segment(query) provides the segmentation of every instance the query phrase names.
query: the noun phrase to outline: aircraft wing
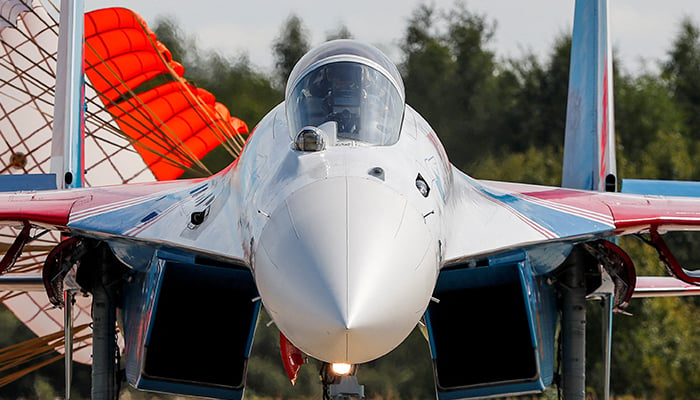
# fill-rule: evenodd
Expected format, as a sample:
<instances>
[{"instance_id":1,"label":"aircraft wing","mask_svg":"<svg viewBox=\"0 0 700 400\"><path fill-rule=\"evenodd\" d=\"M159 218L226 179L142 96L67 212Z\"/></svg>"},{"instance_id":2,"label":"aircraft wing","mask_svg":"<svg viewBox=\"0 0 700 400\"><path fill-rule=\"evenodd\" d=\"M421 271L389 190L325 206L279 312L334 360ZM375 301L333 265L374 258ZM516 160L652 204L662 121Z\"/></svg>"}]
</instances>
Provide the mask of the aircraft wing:
<instances>
[{"instance_id":1,"label":"aircraft wing","mask_svg":"<svg viewBox=\"0 0 700 400\"><path fill-rule=\"evenodd\" d=\"M242 247L236 237L235 229L227 229L223 233L216 228L208 229L218 219L224 227L235 225L237 208L232 211L228 186L221 184L221 174L212 178L125 185L63 191L23 192L0 194L0 225L27 225L55 230L77 235L102 239L119 238L119 243L143 243L158 247L170 247L205 255L226 256L243 260ZM192 224L192 213L201 213L202 220Z\"/></svg>"},{"instance_id":2,"label":"aircraft wing","mask_svg":"<svg viewBox=\"0 0 700 400\"><path fill-rule=\"evenodd\" d=\"M655 195L639 195L616 193L588 191L531 185L484 181L484 187L496 191L500 190L526 201L587 218L613 224L615 229L612 234L616 236L637 233L655 228L665 231L684 230L700 230L700 199L688 197L678 197Z\"/></svg>"},{"instance_id":3,"label":"aircraft wing","mask_svg":"<svg viewBox=\"0 0 700 400\"><path fill-rule=\"evenodd\" d=\"M460 173L455 175L455 187L459 188L447 202L452 205L446 209L453 214L449 220L455 221L446 240L445 247L447 264L505 251L526 247L554 246L561 242L574 243L608 237L646 232L657 235L666 231L681 230L700 230L700 199L687 197L671 197L599 192L523 184L476 180Z\"/></svg>"}]
</instances>

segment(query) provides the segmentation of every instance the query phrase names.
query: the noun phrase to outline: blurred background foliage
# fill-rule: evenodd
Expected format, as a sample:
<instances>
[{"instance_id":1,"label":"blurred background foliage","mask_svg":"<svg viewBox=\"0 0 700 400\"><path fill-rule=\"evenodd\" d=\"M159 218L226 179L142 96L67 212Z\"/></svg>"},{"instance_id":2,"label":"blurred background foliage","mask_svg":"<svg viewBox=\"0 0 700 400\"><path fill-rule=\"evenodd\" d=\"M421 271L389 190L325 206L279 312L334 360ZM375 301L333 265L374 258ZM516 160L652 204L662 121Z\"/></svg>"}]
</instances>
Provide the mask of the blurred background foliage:
<instances>
[{"instance_id":1,"label":"blurred background foliage","mask_svg":"<svg viewBox=\"0 0 700 400\"><path fill-rule=\"evenodd\" d=\"M529 53L508 60L495 57L491 42L497 24L487 16L472 12L461 2L450 9L439 9L425 4L415 9L400 40L400 59L395 60L403 75L408 103L424 115L441 137L453 164L474 177L552 185L560 184L571 36L558 36L544 61ZM669 45L666 58L658 61L657 68L630 74L618 61L614 73L618 168L619 177L700 180L700 167L696 162L700 148L700 30L695 20L679 20L677 35ZM698 399L700 394L700 299L689 298L633 300L629 310L633 316L615 315L612 375L612 391L618 399ZM244 54L230 59L211 49L202 49L193 37L179 29L177 21L165 18L151 24L159 38L186 67L186 79L210 91L237 116L247 122L251 129L273 106L282 101L285 81L295 62L312 46L302 19L291 14L271 47L275 60L274 74L261 73ZM432 368L427 343L417 329L404 344L387 356L359 368L358 374L369 399L434 399ZM262 313L249 365L247 399L320 398L319 364L312 360L303 367L295 388L287 381L280 358L277 328L264 326L269 319ZM62 362L57 362L0 390L0 399L47 399L62 396ZM589 303L588 377L589 399L602 398L602 379L600 307L597 301ZM635 261L639 275L664 275L664 271L654 251L634 238L623 238L620 243ZM32 334L5 309L0 310L0 347L30 338ZM76 399L89 398L89 367L77 367L74 387ZM174 399L183 397L141 393L125 387L121 399ZM353 34L342 24L328 38L350 38ZM232 160L212 155L207 161L216 170ZM692 260L693 240L679 239L687 245L682 254ZM549 391L541 398L556 398L556 391Z\"/></svg>"}]
</instances>

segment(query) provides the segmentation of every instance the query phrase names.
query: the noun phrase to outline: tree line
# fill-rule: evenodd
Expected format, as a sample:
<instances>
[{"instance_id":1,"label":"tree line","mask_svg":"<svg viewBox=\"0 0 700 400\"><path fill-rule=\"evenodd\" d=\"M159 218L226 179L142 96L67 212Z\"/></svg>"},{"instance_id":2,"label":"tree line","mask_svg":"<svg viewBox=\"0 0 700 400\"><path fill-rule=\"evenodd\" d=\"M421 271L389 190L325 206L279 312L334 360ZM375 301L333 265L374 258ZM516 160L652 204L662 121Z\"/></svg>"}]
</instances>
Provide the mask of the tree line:
<instances>
[{"instance_id":1,"label":"tree line","mask_svg":"<svg viewBox=\"0 0 700 400\"><path fill-rule=\"evenodd\" d=\"M499 59L491 47L497 24L490 17L473 12L462 2L448 10L420 4L412 13L400 41L400 60L396 60L404 79L407 101L427 119L441 138L453 164L476 178L516 181L552 185L560 185L571 38L567 35L558 36L544 61L529 53L516 58ZM621 178L700 180L700 166L695 162L700 152L700 29L694 20L679 20L677 34L657 68L630 74L616 60L614 72L618 173ZM670 298L634 300L628 310L633 316L616 315L614 322L612 392L618 398L653 399L697 398L700 388L700 298ZM178 28L177 20L163 18L155 22L154 31L186 68L185 78L206 89L252 128L275 104L283 100L284 84L295 63L311 46L308 31L301 18L292 14L282 26L271 47L275 61L274 74L260 72L244 55L231 58L211 50L202 50L193 38ZM434 399L431 362L426 341L417 330L395 351L377 361L360 366L358 373L369 399ZM278 330L264 325L269 319L262 313L249 366L247 399L319 398L318 365L312 361L303 367L295 389L285 376L279 355ZM47 393L62 394L61 366L49 373L40 371L0 391L0 399L45 398ZM596 302L589 303L587 384L591 398L602 398L602 361L600 345L600 308ZM639 275L664 274L655 252L634 239L624 238L620 242L634 260ZM129 391L122 398L142 399L173 398ZM347 26L341 26L326 39L353 37ZM215 169L229 163L226 157L208 159ZM82 381L78 395L89 398L89 381ZM2 334L0 342L12 343L20 339ZM21 327L14 327L13 335L30 335ZM1 314L3 326L14 326L7 315ZM679 237L673 240L693 244L694 238ZM556 398L556 393L548 392L541 398ZM79 379L87 379L89 374L78 372Z\"/></svg>"}]
</instances>

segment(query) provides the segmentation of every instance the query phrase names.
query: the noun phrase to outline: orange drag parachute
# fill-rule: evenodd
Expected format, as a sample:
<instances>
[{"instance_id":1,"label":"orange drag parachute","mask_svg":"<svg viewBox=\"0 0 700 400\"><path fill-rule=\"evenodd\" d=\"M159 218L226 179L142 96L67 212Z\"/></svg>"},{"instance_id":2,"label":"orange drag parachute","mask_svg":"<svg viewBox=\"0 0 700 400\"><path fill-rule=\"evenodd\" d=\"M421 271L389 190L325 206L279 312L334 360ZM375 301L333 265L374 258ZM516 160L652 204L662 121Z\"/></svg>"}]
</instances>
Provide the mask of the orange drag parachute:
<instances>
[{"instance_id":1,"label":"orange drag parachute","mask_svg":"<svg viewBox=\"0 0 700 400\"><path fill-rule=\"evenodd\" d=\"M216 101L211 93L193 86L183 79L184 69L182 65L173 60L170 52L135 12L123 8L110 8L91 12L85 15L85 72L107 110L115 119L158 180L176 179L186 168L206 173L206 168L199 160L217 146L224 144L232 155L238 155L244 142L240 135L249 133L245 122L230 115L227 108ZM163 76L167 82L146 90L141 89L156 80L163 81Z\"/></svg>"},{"instance_id":2,"label":"orange drag parachute","mask_svg":"<svg viewBox=\"0 0 700 400\"><path fill-rule=\"evenodd\" d=\"M85 14L85 67L88 78L85 84L85 120L84 143L86 187L178 178L187 170L192 175L209 175L200 159L214 148L222 144L235 159L240 153L247 128L244 122L230 116L229 111L208 92L194 87L183 79L184 68L172 59L170 52L158 41L139 16L126 9L106 9ZM0 174L48 173L49 169L55 95L58 25L54 16L57 9L49 0L42 1L50 8L48 13L39 0L0 0ZM0 301L37 335L50 339L63 329L63 312L51 304L44 292L16 292L0 291ZM34 240L26 245L22 254L8 274L34 276L39 273L48 252L61 241L58 233L33 229ZM74 312L74 325L81 326L90 322L90 298L78 296ZM91 339L88 335L76 341L74 356L78 362L91 363ZM0 258L18 235L18 229L3 226L0 230ZM0 364L0 386L8 382ZM60 342L53 340L49 345L61 352Z\"/></svg>"},{"instance_id":3,"label":"orange drag parachute","mask_svg":"<svg viewBox=\"0 0 700 400\"><path fill-rule=\"evenodd\" d=\"M37 0L0 0L0 174L48 173L51 153L51 131L53 124L53 108L55 91L58 24ZM90 99L94 92L86 86L87 109L85 131L85 151L91 154L85 160L85 169L100 172L90 175L88 185L154 180L154 176L147 168L137 153L128 149L129 143L116 134L117 128L106 112L96 109ZM0 301L8 308L39 337L63 331L63 312L53 306L43 292L0 291ZM16 277L37 275L49 251L59 243L60 237L57 232L46 232L42 235L40 230L34 229L31 236L37 238L27 244L11 269L7 274ZM75 305L74 322L76 326L91 322L89 298L79 297ZM6 252L20 231L11 227L0 227L0 255ZM80 362L91 362L90 337L76 343L74 355ZM19 376L17 372L7 375L7 352L0 352L0 385ZM118 158L131 167L118 171L110 165ZM25 360L44 362L41 357L37 359L28 354L22 354ZM48 348L60 346L51 341Z\"/></svg>"}]
</instances>

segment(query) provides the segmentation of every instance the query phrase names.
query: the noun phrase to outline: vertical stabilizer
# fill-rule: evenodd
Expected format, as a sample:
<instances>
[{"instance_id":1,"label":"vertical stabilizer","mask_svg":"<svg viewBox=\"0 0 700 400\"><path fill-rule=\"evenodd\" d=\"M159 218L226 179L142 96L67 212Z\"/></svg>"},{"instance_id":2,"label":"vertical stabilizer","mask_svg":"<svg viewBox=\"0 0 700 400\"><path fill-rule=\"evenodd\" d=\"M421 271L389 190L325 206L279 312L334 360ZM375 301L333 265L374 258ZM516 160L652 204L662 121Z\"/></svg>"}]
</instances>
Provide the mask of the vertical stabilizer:
<instances>
[{"instance_id":1,"label":"vertical stabilizer","mask_svg":"<svg viewBox=\"0 0 700 400\"><path fill-rule=\"evenodd\" d=\"M51 172L56 174L58 188L73 188L83 186L83 106L84 102L83 65L83 36L84 16L83 0L62 0L61 5L59 27L59 36L56 81L56 92L54 108L54 121L52 139L51 166Z\"/></svg>"},{"instance_id":2,"label":"vertical stabilizer","mask_svg":"<svg viewBox=\"0 0 700 400\"><path fill-rule=\"evenodd\" d=\"M570 70L562 186L569 188L605 191L615 191L617 186L615 152L613 92L612 50L609 29L608 0L576 0Z\"/></svg>"}]
</instances>

